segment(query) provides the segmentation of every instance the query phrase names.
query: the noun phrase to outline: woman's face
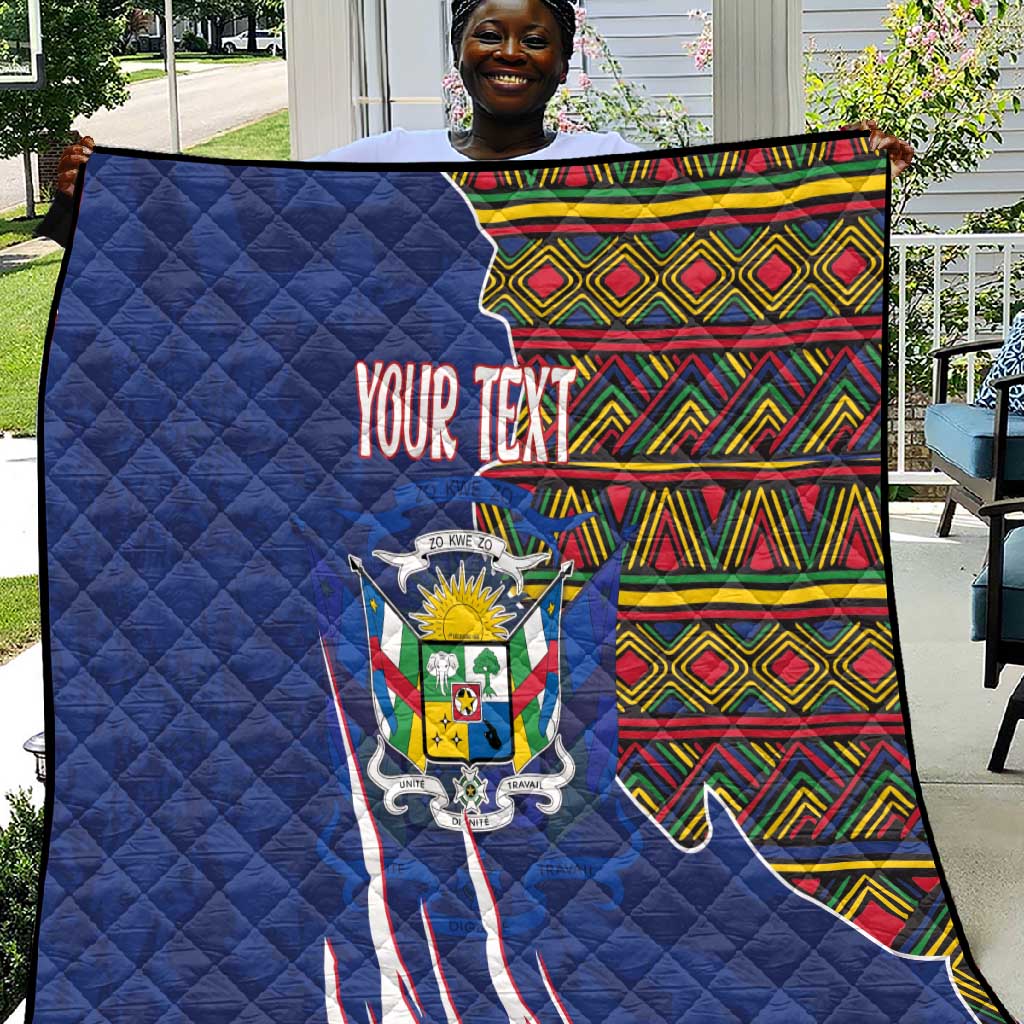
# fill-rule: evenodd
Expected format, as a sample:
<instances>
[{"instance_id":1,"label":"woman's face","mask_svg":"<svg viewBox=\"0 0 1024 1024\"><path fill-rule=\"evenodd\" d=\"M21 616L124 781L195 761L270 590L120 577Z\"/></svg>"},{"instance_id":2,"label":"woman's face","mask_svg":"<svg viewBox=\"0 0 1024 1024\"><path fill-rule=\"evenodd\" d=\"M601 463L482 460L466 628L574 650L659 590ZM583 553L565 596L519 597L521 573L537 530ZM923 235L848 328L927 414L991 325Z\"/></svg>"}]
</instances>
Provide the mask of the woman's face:
<instances>
[{"instance_id":1,"label":"woman's face","mask_svg":"<svg viewBox=\"0 0 1024 1024\"><path fill-rule=\"evenodd\" d=\"M462 37L460 60L461 76L468 92L476 104L496 118L515 119L544 108L555 93L568 68L563 52L562 39L558 25L549 8L540 0L485 0L471 14Z\"/></svg>"}]
</instances>

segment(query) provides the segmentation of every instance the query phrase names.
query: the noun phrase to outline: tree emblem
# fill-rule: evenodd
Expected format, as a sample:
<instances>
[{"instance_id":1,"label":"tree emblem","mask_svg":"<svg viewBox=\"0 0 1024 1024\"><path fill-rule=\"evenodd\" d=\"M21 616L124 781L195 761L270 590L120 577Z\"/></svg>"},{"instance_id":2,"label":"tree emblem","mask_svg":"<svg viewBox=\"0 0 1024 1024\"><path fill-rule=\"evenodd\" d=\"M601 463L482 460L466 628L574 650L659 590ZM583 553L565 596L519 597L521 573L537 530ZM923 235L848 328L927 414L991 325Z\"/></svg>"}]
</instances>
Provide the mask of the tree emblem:
<instances>
[{"instance_id":1,"label":"tree emblem","mask_svg":"<svg viewBox=\"0 0 1024 1024\"><path fill-rule=\"evenodd\" d=\"M491 684L491 676L500 671L501 666L495 654L489 649L484 649L476 659L473 665L473 670L476 674L483 675L485 679L482 695L484 697L495 697L495 692Z\"/></svg>"}]
</instances>

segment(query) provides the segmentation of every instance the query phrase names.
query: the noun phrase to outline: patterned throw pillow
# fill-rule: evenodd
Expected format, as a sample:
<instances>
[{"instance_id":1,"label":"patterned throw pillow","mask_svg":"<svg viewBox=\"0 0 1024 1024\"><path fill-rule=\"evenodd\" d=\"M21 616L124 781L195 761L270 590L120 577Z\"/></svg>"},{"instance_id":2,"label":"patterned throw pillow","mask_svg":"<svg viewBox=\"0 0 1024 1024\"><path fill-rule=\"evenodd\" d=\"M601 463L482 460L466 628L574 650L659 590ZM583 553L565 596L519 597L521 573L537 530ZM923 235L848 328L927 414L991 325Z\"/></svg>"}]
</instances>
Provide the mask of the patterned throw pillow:
<instances>
[{"instance_id":1,"label":"patterned throw pillow","mask_svg":"<svg viewBox=\"0 0 1024 1024\"><path fill-rule=\"evenodd\" d=\"M999 351L986 378L981 387L975 401L977 405L992 408L996 405L998 393L992 385L992 381L1007 376L1024 373L1024 312L1020 312L1014 319L1007 337ZM1024 415L1024 386L1016 386L1010 390L1009 411L1015 415Z\"/></svg>"}]
</instances>

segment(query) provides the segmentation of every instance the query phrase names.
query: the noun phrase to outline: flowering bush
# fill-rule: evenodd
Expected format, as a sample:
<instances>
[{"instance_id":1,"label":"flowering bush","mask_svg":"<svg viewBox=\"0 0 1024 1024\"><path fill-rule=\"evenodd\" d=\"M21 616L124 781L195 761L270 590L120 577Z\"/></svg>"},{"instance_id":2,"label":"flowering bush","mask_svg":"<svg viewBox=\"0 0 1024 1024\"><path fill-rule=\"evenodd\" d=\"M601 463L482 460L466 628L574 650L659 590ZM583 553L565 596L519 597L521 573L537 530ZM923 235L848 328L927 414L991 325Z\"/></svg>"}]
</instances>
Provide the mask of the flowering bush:
<instances>
[{"instance_id":1,"label":"flowering bush","mask_svg":"<svg viewBox=\"0 0 1024 1024\"><path fill-rule=\"evenodd\" d=\"M587 72L579 72L573 89L567 85L559 89L548 106L546 113L546 127L564 132L620 130L626 132L631 140L639 144L665 148L688 146L696 137L709 135L707 127L692 118L680 96L669 96L661 100L650 98L644 87L625 78L620 63L612 53L605 39L587 18L585 7L581 3L577 7L577 30L576 45L588 65L595 65L612 81L606 86L598 86ZM457 68L451 67L441 82L448 122L453 130L466 130L472 123L471 101L466 93Z\"/></svg>"},{"instance_id":2,"label":"flowering bush","mask_svg":"<svg viewBox=\"0 0 1024 1024\"><path fill-rule=\"evenodd\" d=\"M1000 88L1001 65L1005 58L1015 59L1021 44L1024 23L1019 2L1011 6L1003 0L993 5L984 0L892 0L884 25L888 33L884 51L873 45L851 58L834 56L824 70L807 69L808 128L826 128L869 117L914 146L917 152L912 167L898 179L894 192L894 215L900 218L909 200L956 173L974 170L989 153L988 143L1001 140L1000 129L1007 110L1019 108L1019 99L1012 90Z\"/></svg>"},{"instance_id":3,"label":"flowering bush","mask_svg":"<svg viewBox=\"0 0 1024 1024\"><path fill-rule=\"evenodd\" d=\"M694 59L694 64L698 70L709 70L713 63L713 40L712 17L710 12L694 9L687 12L687 17L700 20L702 24L700 33L696 41L688 45L687 51Z\"/></svg>"}]
</instances>

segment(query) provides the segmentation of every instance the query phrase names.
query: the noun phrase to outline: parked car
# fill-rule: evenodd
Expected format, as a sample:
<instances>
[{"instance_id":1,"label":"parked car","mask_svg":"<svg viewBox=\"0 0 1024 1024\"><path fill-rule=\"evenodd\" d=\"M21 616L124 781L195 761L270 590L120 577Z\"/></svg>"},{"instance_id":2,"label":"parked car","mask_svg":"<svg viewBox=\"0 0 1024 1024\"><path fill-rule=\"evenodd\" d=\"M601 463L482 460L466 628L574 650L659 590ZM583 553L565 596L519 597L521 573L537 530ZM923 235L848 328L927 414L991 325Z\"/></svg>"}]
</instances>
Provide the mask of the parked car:
<instances>
[{"instance_id":1,"label":"parked car","mask_svg":"<svg viewBox=\"0 0 1024 1024\"><path fill-rule=\"evenodd\" d=\"M256 33L256 43L257 51L262 52L268 51L275 56L282 51L282 39L281 34L268 30L258 29ZM248 45L248 32L242 32L233 36L222 38L222 45L223 51L228 54L247 51Z\"/></svg>"}]
</instances>

